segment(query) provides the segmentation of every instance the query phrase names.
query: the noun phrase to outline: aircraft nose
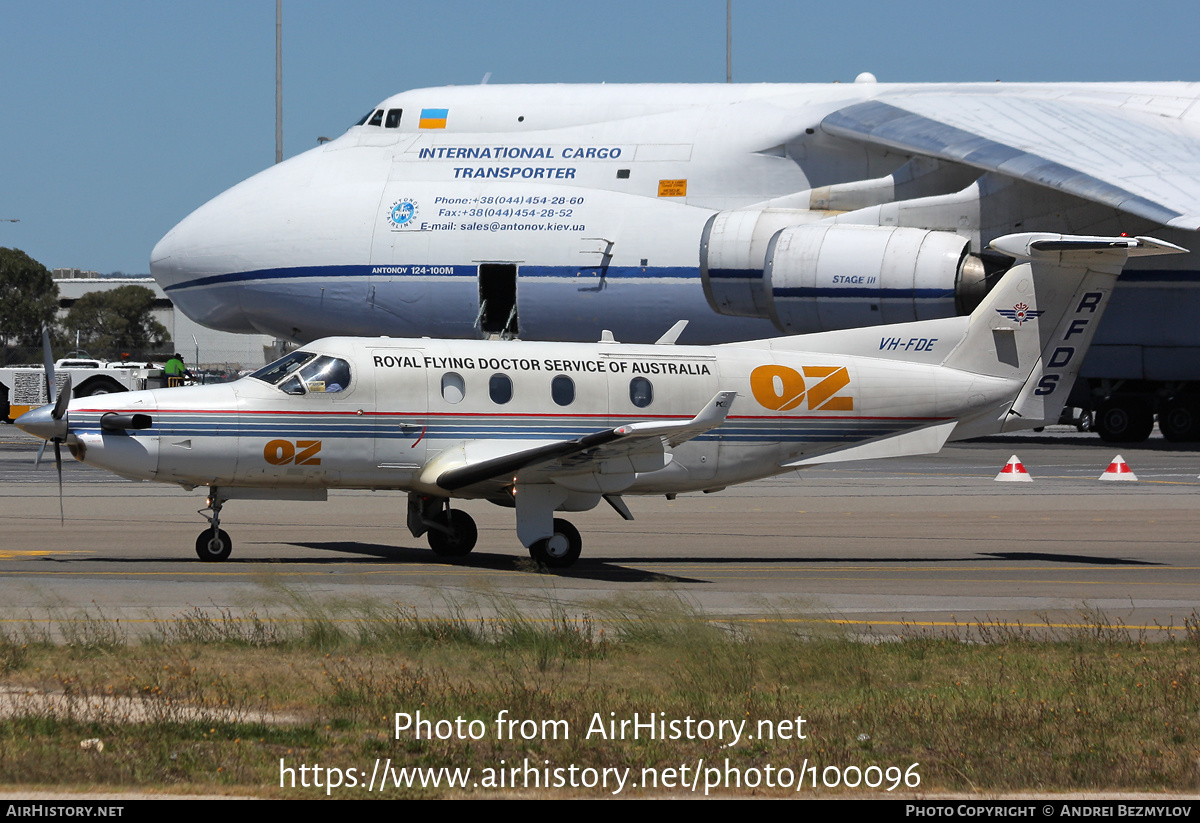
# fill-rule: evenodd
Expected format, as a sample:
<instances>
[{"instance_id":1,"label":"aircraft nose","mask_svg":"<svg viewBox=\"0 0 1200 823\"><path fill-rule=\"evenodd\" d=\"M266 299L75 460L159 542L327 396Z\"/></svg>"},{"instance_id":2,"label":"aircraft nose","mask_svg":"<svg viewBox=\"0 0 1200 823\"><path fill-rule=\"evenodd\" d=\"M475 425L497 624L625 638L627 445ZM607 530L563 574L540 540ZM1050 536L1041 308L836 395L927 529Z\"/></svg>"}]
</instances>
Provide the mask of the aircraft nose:
<instances>
[{"instance_id":1,"label":"aircraft nose","mask_svg":"<svg viewBox=\"0 0 1200 823\"><path fill-rule=\"evenodd\" d=\"M151 254L150 266L151 274L175 305L189 317L206 326L231 332L252 333L258 332L242 314L236 292L227 293L219 288L220 277L229 273L230 267L223 253L223 233L203 218L203 207L170 230L155 246Z\"/></svg>"},{"instance_id":2,"label":"aircraft nose","mask_svg":"<svg viewBox=\"0 0 1200 823\"><path fill-rule=\"evenodd\" d=\"M243 305L259 312L268 301L261 292L289 264L295 251L309 252L315 229L302 218L311 195L309 183L321 154L318 148L265 170L223 192L180 221L154 246L150 261L151 274L174 303L192 319L212 328L239 333L261 333L244 312Z\"/></svg>"}]
</instances>

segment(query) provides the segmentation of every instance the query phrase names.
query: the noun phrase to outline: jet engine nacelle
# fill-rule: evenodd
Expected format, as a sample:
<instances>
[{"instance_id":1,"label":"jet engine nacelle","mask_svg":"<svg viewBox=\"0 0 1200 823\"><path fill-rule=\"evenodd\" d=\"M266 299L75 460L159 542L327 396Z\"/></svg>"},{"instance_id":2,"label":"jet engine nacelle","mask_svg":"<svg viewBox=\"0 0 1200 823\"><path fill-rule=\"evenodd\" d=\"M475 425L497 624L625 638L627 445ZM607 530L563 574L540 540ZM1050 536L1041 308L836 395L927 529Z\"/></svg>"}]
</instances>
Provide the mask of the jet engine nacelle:
<instances>
[{"instance_id":1,"label":"jet engine nacelle","mask_svg":"<svg viewBox=\"0 0 1200 823\"><path fill-rule=\"evenodd\" d=\"M969 240L956 234L915 228L815 223L796 225L796 217L811 213L813 221L827 216L817 212L771 211L721 212L709 219L702 237L700 258L702 281L709 304L718 313L769 318L784 333L802 333L939 318L969 312L987 291L983 262L969 254Z\"/></svg>"}]
</instances>

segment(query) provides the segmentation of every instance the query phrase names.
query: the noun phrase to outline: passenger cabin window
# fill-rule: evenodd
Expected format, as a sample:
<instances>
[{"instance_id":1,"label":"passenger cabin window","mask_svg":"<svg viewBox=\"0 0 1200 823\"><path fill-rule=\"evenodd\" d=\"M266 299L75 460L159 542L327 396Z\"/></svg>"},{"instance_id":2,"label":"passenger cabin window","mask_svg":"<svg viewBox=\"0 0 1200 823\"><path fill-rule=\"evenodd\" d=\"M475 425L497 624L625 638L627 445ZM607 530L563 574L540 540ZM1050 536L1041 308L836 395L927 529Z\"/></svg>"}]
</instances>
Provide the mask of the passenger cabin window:
<instances>
[{"instance_id":1,"label":"passenger cabin window","mask_svg":"<svg viewBox=\"0 0 1200 823\"><path fill-rule=\"evenodd\" d=\"M648 379L639 376L634 378L630 381L629 394L631 402L635 407L642 408L648 407L653 401L653 387L651 383Z\"/></svg>"},{"instance_id":2,"label":"passenger cabin window","mask_svg":"<svg viewBox=\"0 0 1200 823\"><path fill-rule=\"evenodd\" d=\"M385 128L394 129L399 127L401 121L402 109L392 109L387 112L385 124Z\"/></svg>"},{"instance_id":3,"label":"passenger cabin window","mask_svg":"<svg viewBox=\"0 0 1200 823\"><path fill-rule=\"evenodd\" d=\"M460 403L465 397L465 383L463 377L456 373L445 373L441 380L441 390L443 398L447 402L453 404Z\"/></svg>"},{"instance_id":4,"label":"passenger cabin window","mask_svg":"<svg viewBox=\"0 0 1200 823\"><path fill-rule=\"evenodd\" d=\"M506 375L501 373L497 373L492 375L489 381L489 393L492 401L498 405L504 405L511 401L513 394L513 387L512 380Z\"/></svg>"},{"instance_id":5,"label":"passenger cabin window","mask_svg":"<svg viewBox=\"0 0 1200 823\"><path fill-rule=\"evenodd\" d=\"M380 109L375 112L368 123L369 126L381 126L384 114L384 110Z\"/></svg>"},{"instance_id":6,"label":"passenger cabin window","mask_svg":"<svg viewBox=\"0 0 1200 823\"><path fill-rule=\"evenodd\" d=\"M553 401L560 406L567 406L574 402L575 396L575 386L573 380L569 377L565 375L558 375L553 380L551 386L551 392Z\"/></svg>"}]
</instances>

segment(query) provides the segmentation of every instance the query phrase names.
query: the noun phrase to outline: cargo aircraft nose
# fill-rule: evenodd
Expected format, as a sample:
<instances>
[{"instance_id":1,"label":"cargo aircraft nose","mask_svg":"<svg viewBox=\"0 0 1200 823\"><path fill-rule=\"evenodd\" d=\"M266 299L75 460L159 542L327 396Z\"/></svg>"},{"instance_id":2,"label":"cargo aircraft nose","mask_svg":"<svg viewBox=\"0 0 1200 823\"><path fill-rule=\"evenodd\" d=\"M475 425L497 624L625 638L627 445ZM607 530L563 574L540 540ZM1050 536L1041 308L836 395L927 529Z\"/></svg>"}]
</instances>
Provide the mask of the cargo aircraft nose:
<instances>
[{"instance_id":1,"label":"cargo aircraft nose","mask_svg":"<svg viewBox=\"0 0 1200 823\"><path fill-rule=\"evenodd\" d=\"M169 231L155 246L151 254L150 267L151 274L168 296L187 316L204 325L220 330L241 333L254 333L258 331L242 313L239 294L235 289L223 288L221 283L240 268L237 255L233 254L236 238L230 235L229 227L250 218L248 208L223 194L191 214ZM223 198L226 202L217 209L213 206Z\"/></svg>"},{"instance_id":2,"label":"cargo aircraft nose","mask_svg":"<svg viewBox=\"0 0 1200 823\"><path fill-rule=\"evenodd\" d=\"M355 329L346 327L343 300L351 302L353 311L361 315L364 292L377 206L390 164L390 156L375 152L365 159L334 141L264 170L215 197L182 220L159 241L151 254L151 273L169 297L188 317L215 329L240 333L261 333L302 340ZM343 323L319 329L320 319L336 313L341 310Z\"/></svg>"}]
</instances>

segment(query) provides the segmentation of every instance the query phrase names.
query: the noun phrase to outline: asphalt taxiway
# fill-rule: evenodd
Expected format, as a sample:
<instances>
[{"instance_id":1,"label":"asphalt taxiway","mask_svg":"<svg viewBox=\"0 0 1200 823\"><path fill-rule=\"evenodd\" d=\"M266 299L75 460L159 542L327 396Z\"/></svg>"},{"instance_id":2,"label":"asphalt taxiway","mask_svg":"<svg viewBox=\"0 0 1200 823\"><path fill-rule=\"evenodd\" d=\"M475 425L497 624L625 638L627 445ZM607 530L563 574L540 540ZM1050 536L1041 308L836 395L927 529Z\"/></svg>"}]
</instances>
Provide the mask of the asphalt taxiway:
<instances>
[{"instance_id":1,"label":"asphalt taxiway","mask_svg":"<svg viewBox=\"0 0 1200 823\"><path fill-rule=\"evenodd\" d=\"M777 620L890 634L949 629L968 623L1065 626L1064 631L1101 631L1097 619L1160 639L1200 608L1200 558L1197 553L1200 495L1200 447L1168 444L1157 435L1141 446L1116 448L1066 428L951 445L937 456L827 465L707 495L627 499L637 519L626 523L607 507L568 516L584 535L583 557L570 569L548 573L534 566L515 538L512 511L479 502L463 503L479 524L479 545L462 563L444 563L404 529L405 497L399 492L332 492L327 503L233 501L224 508L222 524L234 540L233 556L223 564L200 563L192 548L202 525L203 491L125 481L65 458L63 526L53 463L33 469L36 443L7 425L0 432L0 617L7 623L60 620L85 611L120 619L132 629L196 609L286 615L311 602L401 604L429 617L444 612L490 615L517 608L530 615L559 609L578 614L611 603L674 599L715 618ZM1015 451L1035 479L1030 483L997 483L992 478ZM1097 478L1119 450L1139 477L1137 482L1101 482Z\"/></svg>"}]
</instances>

